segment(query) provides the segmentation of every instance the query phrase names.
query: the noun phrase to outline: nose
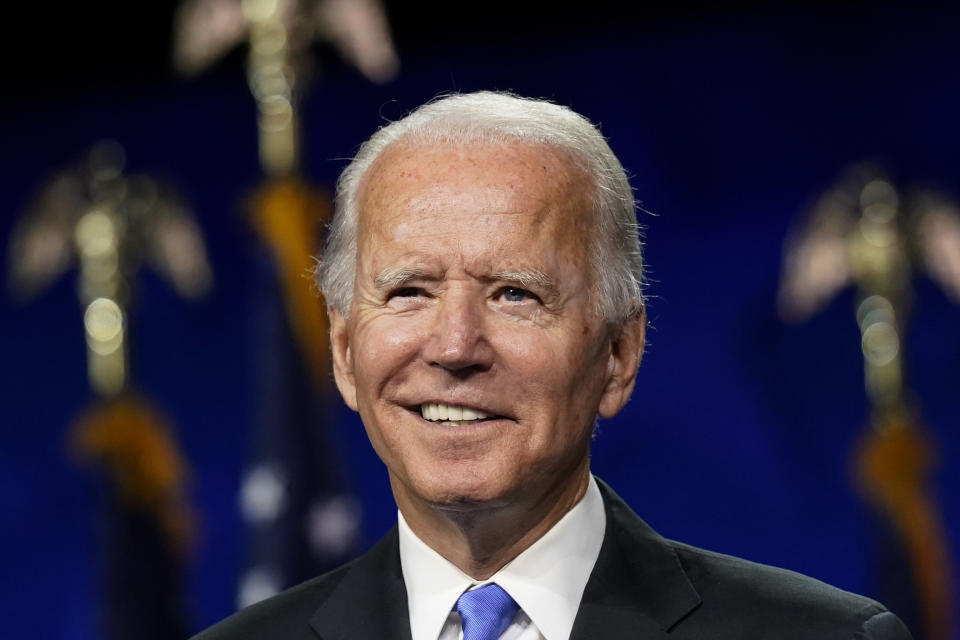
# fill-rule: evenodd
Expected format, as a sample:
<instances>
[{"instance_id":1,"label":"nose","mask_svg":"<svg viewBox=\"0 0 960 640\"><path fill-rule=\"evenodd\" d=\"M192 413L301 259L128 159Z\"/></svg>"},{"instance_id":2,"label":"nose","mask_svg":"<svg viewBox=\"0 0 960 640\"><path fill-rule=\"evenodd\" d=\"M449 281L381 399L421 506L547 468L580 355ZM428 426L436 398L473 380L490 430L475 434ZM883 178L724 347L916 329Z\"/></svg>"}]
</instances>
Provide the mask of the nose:
<instances>
[{"instance_id":1,"label":"nose","mask_svg":"<svg viewBox=\"0 0 960 640\"><path fill-rule=\"evenodd\" d=\"M461 376L489 369L492 364L493 354L485 329L483 296L477 296L476 292L451 290L446 293L436 307L431 332L423 353L424 357L431 366L440 367Z\"/></svg>"}]
</instances>

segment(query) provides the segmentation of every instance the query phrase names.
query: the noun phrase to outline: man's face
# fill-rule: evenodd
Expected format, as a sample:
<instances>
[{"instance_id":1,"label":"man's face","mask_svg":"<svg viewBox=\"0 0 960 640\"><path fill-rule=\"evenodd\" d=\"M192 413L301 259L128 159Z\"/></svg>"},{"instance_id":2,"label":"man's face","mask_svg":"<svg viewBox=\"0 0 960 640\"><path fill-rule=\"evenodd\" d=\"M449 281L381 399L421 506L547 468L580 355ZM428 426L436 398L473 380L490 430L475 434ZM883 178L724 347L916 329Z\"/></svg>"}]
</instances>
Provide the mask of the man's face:
<instances>
[{"instance_id":1,"label":"man's face","mask_svg":"<svg viewBox=\"0 0 960 640\"><path fill-rule=\"evenodd\" d=\"M359 196L358 264L350 320L331 315L336 380L348 405L359 412L373 446L387 467L398 503L417 501L428 505L467 508L471 505L527 504L584 482L588 469L589 444L596 413L610 417L623 406L632 385L643 330L625 351L595 312L587 250L591 229L586 178L554 150L520 143L507 145L428 146L398 143L383 153L365 177Z\"/></svg>"}]
</instances>

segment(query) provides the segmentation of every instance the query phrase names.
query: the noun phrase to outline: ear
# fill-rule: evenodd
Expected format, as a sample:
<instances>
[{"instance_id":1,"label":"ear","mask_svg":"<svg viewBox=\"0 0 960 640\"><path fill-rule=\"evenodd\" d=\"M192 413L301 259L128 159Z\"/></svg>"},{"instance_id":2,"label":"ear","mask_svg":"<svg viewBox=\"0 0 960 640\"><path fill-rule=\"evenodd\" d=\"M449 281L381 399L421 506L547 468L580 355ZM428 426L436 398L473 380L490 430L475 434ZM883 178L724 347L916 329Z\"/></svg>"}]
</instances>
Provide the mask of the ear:
<instances>
[{"instance_id":1,"label":"ear","mask_svg":"<svg viewBox=\"0 0 960 640\"><path fill-rule=\"evenodd\" d=\"M598 414L605 419L611 418L617 414L628 401L634 386L644 346L646 321L645 312L642 308L640 312L628 319L612 341L608 370L608 379L598 409Z\"/></svg>"},{"instance_id":2,"label":"ear","mask_svg":"<svg viewBox=\"0 0 960 640\"><path fill-rule=\"evenodd\" d=\"M353 369L352 356L350 345L350 336L347 325L347 321L337 312L328 307L328 312L330 328L330 341L334 376L336 384L345 402L352 410L357 411L356 387Z\"/></svg>"}]
</instances>

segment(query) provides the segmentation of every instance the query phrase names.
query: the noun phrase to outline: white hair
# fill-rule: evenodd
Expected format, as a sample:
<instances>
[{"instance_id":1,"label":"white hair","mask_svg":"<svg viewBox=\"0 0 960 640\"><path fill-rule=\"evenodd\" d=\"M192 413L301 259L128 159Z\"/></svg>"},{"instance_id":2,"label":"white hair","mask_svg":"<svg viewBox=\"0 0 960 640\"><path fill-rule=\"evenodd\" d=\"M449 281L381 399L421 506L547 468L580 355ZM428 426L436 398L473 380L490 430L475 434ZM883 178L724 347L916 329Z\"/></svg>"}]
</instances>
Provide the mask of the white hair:
<instances>
[{"instance_id":1,"label":"white hair","mask_svg":"<svg viewBox=\"0 0 960 640\"><path fill-rule=\"evenodd\" d=\"M592 188L590 199L593 208L594 226L589 252L593 278L598 290L595 299L597 311L609 324L620 324L643 310L644 268L633 194L624 169L597 128L585 118L568 108L542 100L522 98L511 94L486 91L444 96L422 106L401 119L383 126L361 146L338 180L334 212L317 272L318 284L329 306L344 317L348 316L352 301L357 260L358 193L363 178L375 160L391 145L399 141L430 145L487 144L526 142L554 147L566 155L586 173Z\"/></svg>"}]
</instances>

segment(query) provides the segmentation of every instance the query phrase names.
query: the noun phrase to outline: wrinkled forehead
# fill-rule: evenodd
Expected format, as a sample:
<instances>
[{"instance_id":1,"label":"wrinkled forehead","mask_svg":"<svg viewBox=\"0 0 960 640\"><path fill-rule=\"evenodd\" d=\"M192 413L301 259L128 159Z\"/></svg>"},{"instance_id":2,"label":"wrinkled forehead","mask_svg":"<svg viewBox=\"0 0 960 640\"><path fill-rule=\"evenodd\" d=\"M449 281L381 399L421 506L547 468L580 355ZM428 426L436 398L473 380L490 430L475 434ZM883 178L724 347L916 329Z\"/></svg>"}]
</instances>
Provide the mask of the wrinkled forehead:
<instances>
[{"instance_id":1,"label":"wrinkled forehead","mask_svg":"<svg viewBox=\"0 0 960 640\"><path fill-rule=\"evenodd\" d=\"M482 193L483 206L491 212L524 215L531 218L532 223L546 227L558 225L581 231L580 242L586 242L593 227L592 182L571 153L552 145L525 141L442 143L401 140L392 144L376 158L361 180L357 194L358 234L360 240L401 224L408 215L416 214L423 218L441 215L444 211L428 209L438 204L470 199Z\"/></svg>"}]
</instances>

